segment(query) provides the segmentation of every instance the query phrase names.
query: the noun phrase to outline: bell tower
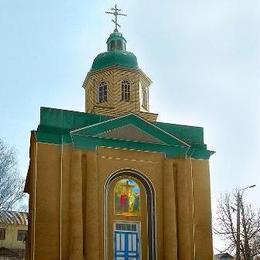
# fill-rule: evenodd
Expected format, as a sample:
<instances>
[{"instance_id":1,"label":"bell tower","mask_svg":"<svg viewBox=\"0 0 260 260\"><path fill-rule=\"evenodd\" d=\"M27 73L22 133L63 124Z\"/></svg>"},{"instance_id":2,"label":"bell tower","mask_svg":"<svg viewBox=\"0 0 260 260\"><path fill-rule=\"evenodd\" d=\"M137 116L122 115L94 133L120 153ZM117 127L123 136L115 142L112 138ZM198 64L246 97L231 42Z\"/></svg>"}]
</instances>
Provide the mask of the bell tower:
<instances>
[{"instance_id":1,"label":"bell tower","mask_svg":"<svg viewBox=\"0 0 260 260\"><path fill-rule=\"evenodd\" d=\"M106 13L115 15L115 20L111 20L115 23L115 28L106 41L107 47L107 51L97 55L93 62L92 66L85 79L83 86L85 90L85 112L110 116L115 117L131 113L136 114L149 121L156 121L158 115L150 112L149 103L149 89L152 82L151 80L138 66L137 58L133 53L126 50L127 41L118 30L119 25L117 21L119 15L126 16L126 15L118 12L122 11L116 7L111 9L112 12L106 12Z\"/></svg>"}]
</instances>

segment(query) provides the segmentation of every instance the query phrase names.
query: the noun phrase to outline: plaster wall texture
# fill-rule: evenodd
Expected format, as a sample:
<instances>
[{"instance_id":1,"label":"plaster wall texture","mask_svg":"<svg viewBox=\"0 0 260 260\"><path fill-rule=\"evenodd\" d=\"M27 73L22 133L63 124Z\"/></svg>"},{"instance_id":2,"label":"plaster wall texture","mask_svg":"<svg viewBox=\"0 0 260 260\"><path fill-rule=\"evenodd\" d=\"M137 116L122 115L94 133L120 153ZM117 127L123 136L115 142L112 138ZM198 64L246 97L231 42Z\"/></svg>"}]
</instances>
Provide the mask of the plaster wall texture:
<instances>
[{"instance_id":1,"label":"plaster wall texture","mask_svg":"<svg viewBox=\"0 0 260 260\"><path fill-rule=\"evenodd\" d=\"M134 151L132 150L98 147L95 151L77 150L70 145L56 145L37 143L31 145L37 147L37 152L31 153L31 165L36 164L29 172L29 189L31 193L30 211L34 220L29 228L31 234L29 243L36 245L28 254L28 259L45 259L54 260L58 259L85 260L104 259L104 252L105 248L104 237L105 224L104 219L104 187L106 179L116 171L124 169L134 169L147 177L151 182L155 191L156 251L158 260L169 259L187 260L195 259L208 260L212 259L212 249L208 161L176 158L166 158L162 153ZM107 236L113 238L108 230ZM147 245L143 244L143 248L147 248Z\"/></svg>"}]
</instances>

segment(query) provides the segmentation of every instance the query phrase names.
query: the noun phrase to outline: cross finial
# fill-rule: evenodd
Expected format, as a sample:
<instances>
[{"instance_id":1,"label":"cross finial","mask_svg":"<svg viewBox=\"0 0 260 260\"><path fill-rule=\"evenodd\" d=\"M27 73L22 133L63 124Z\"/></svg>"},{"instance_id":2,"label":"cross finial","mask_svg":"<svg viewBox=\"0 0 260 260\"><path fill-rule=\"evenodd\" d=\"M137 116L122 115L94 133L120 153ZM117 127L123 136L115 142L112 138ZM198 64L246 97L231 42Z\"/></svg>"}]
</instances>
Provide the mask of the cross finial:
<instances>
[{"instance_id":1,"label":"cross finial","mask_svg":"<svg viewBox=\"0 0 260 260\"><path fill-rule=\"evenodd\" d=\"M108 11L106 11L107 14L111 14L115 16L115 19L112 19L112 21L115 25L115 27L114 32L118 32L118 27L122 27L118 24L117 19L117 17L120 16L127 16L126 14L120 13L118 13L122 10L117 8L117 4L115 4L115 7L110 9L112 12Z\"/></svg>"}]
</instances>

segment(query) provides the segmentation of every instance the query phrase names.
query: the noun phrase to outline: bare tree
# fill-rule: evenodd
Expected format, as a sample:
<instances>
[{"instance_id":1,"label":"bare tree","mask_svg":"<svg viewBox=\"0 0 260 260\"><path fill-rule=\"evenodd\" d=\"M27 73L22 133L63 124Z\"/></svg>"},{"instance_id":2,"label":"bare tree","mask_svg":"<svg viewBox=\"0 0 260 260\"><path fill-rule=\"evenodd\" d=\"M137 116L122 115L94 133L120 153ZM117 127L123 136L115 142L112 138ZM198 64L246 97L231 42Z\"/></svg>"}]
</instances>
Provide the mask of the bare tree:
<instances>
[{"instance_id":1,"label":"bare tree","mask_svg":"<svg viewBox=\"0 0 260 260\"><path fill-rule=\"evenodd\" d=\"M243 200L242 194L238 190L232 194L226 194L222 195L218 202L217 217L216 226L215 224L214 232L225 242L226 248L221 251L226 251L233 255L238 252L237 248L239 245L239 256L236 256L236 259L252 260L254 256L260 253L260 211L254 211L250 204L246 204ZM238 210L240 211L238 215Z\"/></svg>"},{"instance_id":2,"label":"bare tree","mask_svg":"<svg viewBox=\"0 0 260 260\"><path fill-rule=\"evenodd\" d=\"M16 204L23 196L23 191L24 181L20 177L17 170L17 162L14 149L8 146L0 139L0 210L12 210Z\"/></svg>"}]
</instances>

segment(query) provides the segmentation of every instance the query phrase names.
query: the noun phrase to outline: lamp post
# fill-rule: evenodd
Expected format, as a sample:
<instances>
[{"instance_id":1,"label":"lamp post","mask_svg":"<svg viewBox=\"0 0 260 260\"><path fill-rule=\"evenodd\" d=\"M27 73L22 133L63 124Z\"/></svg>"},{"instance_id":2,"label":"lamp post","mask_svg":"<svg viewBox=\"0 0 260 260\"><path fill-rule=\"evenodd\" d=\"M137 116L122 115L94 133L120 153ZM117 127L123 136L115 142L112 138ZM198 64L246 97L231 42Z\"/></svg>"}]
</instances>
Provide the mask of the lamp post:
<instances>
[{"instance_id":1,"label":"lamp post","mask_svg":"<svg viewBox=\"0 0 260 260\"><path fill-rule=\"evenodd\" d=\"M251 185L244 188L238 190L236 199L237 201L237 235L236 252L236 260L241 260L240 255L240 214L242 198L244 191L247 189L256 187L256 185Z\"/></svg>"}]
</instances>

